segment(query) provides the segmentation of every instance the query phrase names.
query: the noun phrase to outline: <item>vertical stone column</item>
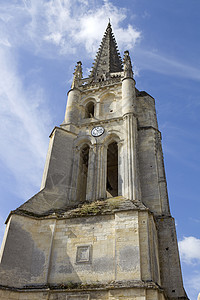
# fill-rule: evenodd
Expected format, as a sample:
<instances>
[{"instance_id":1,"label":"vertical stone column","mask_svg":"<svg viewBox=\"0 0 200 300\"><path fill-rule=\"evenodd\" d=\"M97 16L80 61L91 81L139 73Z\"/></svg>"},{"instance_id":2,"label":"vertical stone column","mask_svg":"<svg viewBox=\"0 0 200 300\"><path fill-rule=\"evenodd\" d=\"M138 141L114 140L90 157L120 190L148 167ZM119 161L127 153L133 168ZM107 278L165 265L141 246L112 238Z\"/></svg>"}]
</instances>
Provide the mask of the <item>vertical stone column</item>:
<instances>
[{"instance_id":1,"label":"vertical stone column","mask_svg":"<svg viewBox=\"0 0 200 300\"><path fill-rule=\"evenodd\" d=\"M161 137L160 133L156 133L156 156L157 168L158 182L159 186L160 202L161 208L159 209L163 212L161 213L170 214L169 202L168 199L167 186L165 173L163 157L161 141Z\"/></svg>"},{"instance_id":2,"label":"vertical stone column","mask_svg":"<svg viewBox=\"0 0 200 300\"><path fill-rule=\"evenodd\" d=\"M123 161L124 168L123 185L123 196L127 198L132 200L136 199L140 199L140 191L139 178L137 168L137 122L136 117L131 114L129 114L124 117L125 137L125 139L123 148L124 152Z\"/></svg>"},{"instance_id":3,"label":"vertical stone column","mask_svg":"<svg viewBox=\"0 0 200 300\"><path fill-rule=\"evenodd\" d=\"M91 201L95 198L95 190L94 192L95 181L96 173L95 175L96 159L96 147L92 146L91 145L89 152L88 172L87 179L87 187L86 196L86 200Z\"/></svg>"},{"instance_id":4,"label":"vertical stone column","mask_svg":"<svg viewBox=\"0 0 200 300\"><path fill-rule=\"evenodd\" d=\"M71 123L77 123L78 119L78 106L80 102L81 94L80 90L76 88L72 88L68 93L67 105L66 110L64 122L68 124Z\"/></svg>"},{"instance_id":5,"label":"vertical stone column","mask_svg":"<svg viewBox=\"0 0 200 300\"><path fill-rule=\"evenodd\" d=\"M97 118L99 118L100 114L100 104L101 106L100 102L96 102L95 111L95 115L93 115Z\"/></svg>"},{"instance_id":6,"label":"vertical stone column","mask_svg":"<svg viewBox=\"0 0 200 300\"><path fill-rule=\"evenodd\" d=\"M96 166L96 186L95 199L105 199L106 197L106 165L107 155L105 146L101 144L97 144Z\"/></svg>"},{"instance_id":7,"label":"vertical stone column","mask_svg":"<svg viewBox=\"0 0 200 300\"><path fill-rule=\"evenodd\" d=\"M131 61L128 50L124 52L124 57L123 61L124 65L124 77L122 81L122 112L124 116L126 113L130 113L135 112L135 107L136 103L135 102L136 98L135 85L135 81L133 78L133 74Z\"/></svg>"},{"instance_id":8,"label":"vertical stone column","mask_svg":"<svg viewBox=\"0 0 200 300\"><path fill-rule=\"evenodd\" d=\"M132 64L130 59L129 52L125 50L124 61L124 77L122 81L122 110L124 121L124 125L125 137L123 149L124 150L123 161L123 196L127 198L132 200L136 199L140 199L140 194L139 177L137 171L138 167L137 160L137 130L136 107L136 102L135 81L133 78Z\"/></svg>"},{"instance_id":9,"label":"vertical stone column","mask_svg":"<svg viewBox=\"0 0 200 300\"><path fill-rule=\"evenodd\" d=\"M80 155L80 151L79 147L75 147L77 148L74 148L74 155L73 162L72 175L70 184L69 195L69 199L71 203L75 203L77 200L77 194L78 176L79 171Z\"/></svg>"},{"instance_id":10,"label":"vertical stone column","mask_svg":"<svg viewBox=\"0 0 200 300\"><path fill-rule=\"evenodd\" d=\"M118 142L118 195L123 195L123 176L124 172L123 171L123 141L119 141L121 142Z\"/></svg>"},{"instance_id":11,"label":"vertical stone column","mask_svg":"<svg viewBox=\"0 0 200 300\"><path fill-rule=\"evenodd\" d=\"M127 113L130 113L135 112L135 102L136 98L135 89L135 80L132 78L124 78L122 81L122 111L123 115Z\"/></svg>"}]
</instances>

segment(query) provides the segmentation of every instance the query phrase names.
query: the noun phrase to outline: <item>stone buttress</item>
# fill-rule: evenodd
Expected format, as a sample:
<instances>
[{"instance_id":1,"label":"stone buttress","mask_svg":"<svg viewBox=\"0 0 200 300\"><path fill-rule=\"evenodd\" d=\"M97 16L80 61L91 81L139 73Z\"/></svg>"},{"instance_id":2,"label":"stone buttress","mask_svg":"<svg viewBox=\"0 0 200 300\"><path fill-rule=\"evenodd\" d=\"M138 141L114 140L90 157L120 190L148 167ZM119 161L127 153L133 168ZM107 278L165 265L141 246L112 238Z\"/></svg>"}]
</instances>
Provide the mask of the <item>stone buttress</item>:
<instances>
[{"instance_id":1,"label":"stone buttress","mask_svg":"<svg viewBox=\"0 0 200 300\"><path fill-rule=\"evenodd\" d=\"M183 286L174 220L170 214L161 142L161 134L158 128L154 98L145 92L136 89L129 52L125 51L123 61L120 56L110 23L109 23L103 38L89 77L82 78L82 64L79 60L76 66L72 86L68 93L67 106L64 121L59 127L55 127L50 136L50 142L40 191L17 209L11 212L6 221L6 230L0 254L0 299L42 299L95 300L106 299L111 300L122 299L147 300L188 299Z\"/></svg>"}]
</instances>

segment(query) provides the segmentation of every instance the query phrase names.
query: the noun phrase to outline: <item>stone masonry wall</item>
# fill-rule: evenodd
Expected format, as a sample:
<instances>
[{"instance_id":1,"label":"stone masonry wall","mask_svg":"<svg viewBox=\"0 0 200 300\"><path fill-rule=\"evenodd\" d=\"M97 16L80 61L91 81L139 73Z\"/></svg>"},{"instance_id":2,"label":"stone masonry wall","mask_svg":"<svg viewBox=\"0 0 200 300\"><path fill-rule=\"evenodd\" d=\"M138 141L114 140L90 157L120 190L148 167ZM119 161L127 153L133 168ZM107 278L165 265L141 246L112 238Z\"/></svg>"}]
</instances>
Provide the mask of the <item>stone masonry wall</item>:
<instances>
[{"instance_id":1,"label":"stone masonry wall","mask_svg":"<svg viewBox=\"0 0 200 300\"><path fill-rule=\"evenodd\" d=\"M138 147L139 151L138 152L140 176L141 187L142 201L151 211L157 214L161 214L162 210L160 199L160 194L158 182L158 178L157 163L155 151L155 130L152 128L144 128L138 131L138 141L139 145Z\"/></svg>"},{"instance_id":2,"label":"stone masonry wall","mask_svg":"<svg viewBox=\"0 0 200 300\"><path fill-rule=\"evenodd\" d=\"M182 278L181 273L181 269L179 255L176 234L174 219L171 217L161 217L157 218L157 222L159 242L159 256L160 260L161 280L163 288L165 288L167 293L171 298L182 297L186 296L183 286Z\"/></svg>"},{"instance_id":3,"label":"stone masonry wall","mask_svg":"<svg viewBox=\"0 0 200 300\"><path fill-rule=\"evenodd\" d=\"M152 280L153 276L150 271L152 260L155 264L155 254L157 251L157 244L150 245L151 236L156 240L155 233L149 220L148 212L139 212L136 210L119 211L114 214L66 219L57 219L55 217L39 220L33 218L17 215L12 215L10 225L8 229L7 237L0 266L1 284L6 286L21 287L33 285L60 285L72 283L95 284L100 282L105 283L114 281L135 280Z\"/></svg>"},{"instance_id":4,"label":"stone masonry wall","mask_svg":"<svg viewBox=\"0 0 200 300\"><path fill-rule=\"evenodd\" d=\"M78 291L74 292L70 291L45 291L41 292L37 291L28 291L24 292L16 291L0 290L0 299L3 300L39 300L37 299L44 300L101 300L166 300L163 294L154 289L130 289L132 288L126 289L120 289L90 291Z\"/></svg>"},{"instance_id":5,"label":"stone masonry wall","mask_svg":"<svg viewBox=\"0 0 200 300\"><path fill-rule=\"evenodd\" d=\"M33 283L44 284L46 283L50 247L52 234L51 230L52 220L37 220L30 218L14 215L11 218L4 247L0 265L0 280L1 285L13 287L18 287L28 285Z\"/></svg>"}]
</instances>

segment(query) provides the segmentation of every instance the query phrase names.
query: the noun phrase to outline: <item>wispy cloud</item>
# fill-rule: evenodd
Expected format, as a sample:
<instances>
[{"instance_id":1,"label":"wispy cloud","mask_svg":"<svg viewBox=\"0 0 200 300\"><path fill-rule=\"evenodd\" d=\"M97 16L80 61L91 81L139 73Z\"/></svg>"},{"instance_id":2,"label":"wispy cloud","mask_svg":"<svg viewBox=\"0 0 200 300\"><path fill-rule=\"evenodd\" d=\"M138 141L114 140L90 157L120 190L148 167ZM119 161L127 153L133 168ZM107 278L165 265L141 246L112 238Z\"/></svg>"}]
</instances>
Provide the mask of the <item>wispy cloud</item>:
<instances>
[{"instance_id":1,"label":"wispy cloud","mask_svg":"<svg viewBox=\"0 0 200 300\"><path fill-rule=\"evenodd\" d=\"M46 108L44 110L42 105L45 100L42 87L38 86L25 86L21 78L12 55L9 51L2 48L0 52L0 63L1 67L0 80L0 115L1 121L0 125L1 129L1 136L3 143L1 143L0 151L0 155L2 162L10 171L18 183L21 182L26 188L34 185L38 186L40 178L38 178L38 173L41 174L43 163L47 149L46 141L47 133L47 126L44 124L49 124L50 117Z\"/></svg>"},{"instance_id":2,"label":"wispy cloud","mask_svg":"<svg viewBox=\"0 0 200 300\"><path fill-rule=\"evenodd\" d=\"M124 46L134 45L140 37L140 32L136 30L130 25L126 28L121 27L122 22L126 17L126 9L116 7L108 0L98 2L91 0L77 0L72 2L69 0L53 0L47 1L35 0L13 1L3 2L0 9L0 41L1 45L0 58L1 71L0 78L0 111L2 139L4 142L0 149L0 153L2 162L12 173L18 182L22 181L24 186L30 184L37 185L40 178L38 175L43 167L43 163L47 148L47 125L50 121L50 116L48 115L47 106L44 109L42 104L46 102L45 88L33 82L29 84L25 83L26 74L21 73L18 68L18 52L25 49L35 55L53 58L68 54L69 56L77 51L84 49L87 54L95 53L100 40L110 17L120 44Z\"/></svg>"},{"instance_id":3,"label":"wispy cloud","mask_svg":"<svg viewBox=\"0 0 200 300\"><path fill-rule=\"evenodd\" d=\"M187 63L179 61L178 58L172 57L170 57L166 54L159 53L159 51L147 50L149 51L142 49L138 48L137 50L138 54L138 60L137 60L140 65L141 70L142 69L151 70L165 75L176 76L190 79L200 81L200 69L193 66L188 65Z\"/></svg>"},{"instance_id":4,"label":"wispy cloud","mask_svg":"<svg viewBox=\"0 0 200 300\"><path fill-rule=\"evenodd\" d=\"M189 278L187 280L187 284L190 288L192 292L195 296L195 298L192 299L196 299L197 292L198 293L200 294L200 273L199 271L195 271L192 275L193 276L189 276ZM197 300L199 300L198 298Z\"/></svg>"},{"instance_id":5,"label":"wispy cloud","mask_svg":"<svg viewBox=\"0 0 200 300\"><path fill-rule=\"evenodd\" d=\"M25 0L17 5L12 1L6 2L1 9L1 17L2 33L0 36L1 43L11 46L20 47L27 47L28 51L33 51L41 55L47 56L53 58L68 54L73 55L81 51L83 57L83 51L87 55L95 55L98 46L110 17L120 50L131 49L141 40L142 33L130 24L125 27L122 25L127 16L127 9L115 6L111 1L106 0L97 2L92 0L76 0L72 2L69 0L54 0L49 1L39 0ZM200 69L180 61L175 57L170 57L166 54L159 53L159 50L145 50L138 47L135 52L137 60L137 70L148 69L162 74L187 78L200 81Z\"/></svg>"},{"instance_id":6,"label":"wispy cloud","mask_svg":"<svg viewBox=\"0 0 200 300\"><path fill-rule=\"evenodd\" d=\"M0 246L3 239L5 229L5 225L4 222L5 222L2 217L0 214Z\"/></svg>"},{"instance_id":7,"label":"wispy cloud","mask_svg":"<svg viewBox=\"0 0 200 300\"><path fill-rule=\"evenodd\" d=\"M190 220L191 221L196 223L200 223L200 219L193 218L189 218Z\"/></svg>"},{"instance_id":8,"label":"wispy cloud","mask_svg":"<svg viewBox=\"0 0 200 300\"><path fill-rule=\"evenodd\" d=\"M197 238L192 236L188 236L190 237L184 237L183 240L179 241L179 248L182 261L187 264L200 264L200 239Z\"/></svg>"}]
</instances>

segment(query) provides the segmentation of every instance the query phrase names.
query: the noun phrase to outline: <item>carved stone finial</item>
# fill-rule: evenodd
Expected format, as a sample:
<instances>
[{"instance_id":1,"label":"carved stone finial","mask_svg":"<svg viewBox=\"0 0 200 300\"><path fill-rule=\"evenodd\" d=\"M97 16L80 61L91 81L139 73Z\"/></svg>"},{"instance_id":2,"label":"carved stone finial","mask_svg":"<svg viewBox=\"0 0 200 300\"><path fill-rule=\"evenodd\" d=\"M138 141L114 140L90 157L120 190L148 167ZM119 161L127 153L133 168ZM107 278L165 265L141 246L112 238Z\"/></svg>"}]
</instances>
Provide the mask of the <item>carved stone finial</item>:
<instances>
[{"instance_id":1,"label":"carved stone finial","mask_svg":"<svg viewBox=\"0 0 200 300\"><path fill-rule=\"evenodd\" d=\"M74 72L73 74L74 74L73 80L71 88L74 88L79 86L80 80L81 78L82 80L82 65L81 61L78 61Z\"/></svg>"},{"instance_id":2,"label":"carved stone finial","mask_svg":"<svg viewBox=\"0 0 200 300\"><path fill-rule=\"evenodd\" d=\"M127 50L125 51L124 52L124 57L123 61L124 67L124 78L133 78L133 74L131 60L129 55L129 51Z\"/></svg>"}]
</instances>

